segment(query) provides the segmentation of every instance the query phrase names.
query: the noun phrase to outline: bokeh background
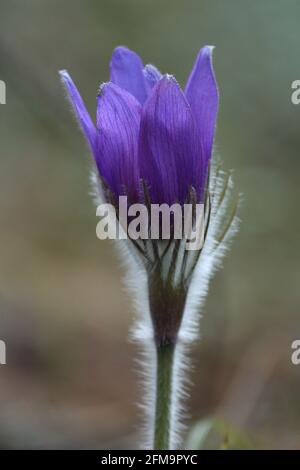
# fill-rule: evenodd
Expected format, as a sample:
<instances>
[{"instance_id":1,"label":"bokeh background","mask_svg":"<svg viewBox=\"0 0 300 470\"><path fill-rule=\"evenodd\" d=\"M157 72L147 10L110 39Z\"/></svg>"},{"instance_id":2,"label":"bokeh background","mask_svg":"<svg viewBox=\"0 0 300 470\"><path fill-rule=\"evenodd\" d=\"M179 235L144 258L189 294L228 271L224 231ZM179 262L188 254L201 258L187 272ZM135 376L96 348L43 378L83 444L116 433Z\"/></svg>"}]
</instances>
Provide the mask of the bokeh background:
<instances>
[{"instance_id":1,"label":"bokeh background","mask_svg":"<svg viewBox=\"0 0 300 470\"><path fill-rule=\"evenodd\" d=\"M300 368L291 363L291 342L300 337L299 234L300 107L291 104L291 82L300 78L299 30L300 4L297 0L174 0L170 1L146 0L27 0L1 0L0 33L0 77L7 85L7 105L0 105L0 338L7 344L7 365L0 365L0 448L135 448L139 440L137 403L140 399L134 362L138 349L128 341L128 330L132 322L131 302L122 288L120 267L111 243L98 241L95 234L97 220L89 192L87 149L66 101L57 73L60 68L67 68L76 82L90 110L94 115L96 90L100 82L107 80L110 55L115 45L124 44L140 53L145 63L152 62L164 72L173 73L183 85L199 49L204 44L216 44L214 60L221 96L216 142L226 169L235 168L235 181L244 195L241 230L234 243L232 251L212 283L201 324L203 340L194 348L189 425L213 416L252 438L255 448L300 448Z\"/></svg>"}]
</instances>

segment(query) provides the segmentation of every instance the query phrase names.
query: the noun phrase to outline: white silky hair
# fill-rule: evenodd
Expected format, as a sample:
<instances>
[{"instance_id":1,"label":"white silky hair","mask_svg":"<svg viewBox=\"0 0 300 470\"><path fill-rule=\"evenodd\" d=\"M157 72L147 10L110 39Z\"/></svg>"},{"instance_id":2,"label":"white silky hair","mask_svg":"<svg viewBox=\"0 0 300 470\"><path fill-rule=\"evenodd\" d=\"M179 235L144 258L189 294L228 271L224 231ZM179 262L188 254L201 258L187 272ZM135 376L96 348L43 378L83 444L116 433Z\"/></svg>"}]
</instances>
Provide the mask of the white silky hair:
<instances>
[{"instance_id":1,"label":"white silky hair","mask_svg":"<svg viewBox=\"0 0 300 470\"><path fill-rule=\"evenodd\" d=\"M186 414L183 404L187 395L188 376L187 372L191 367L189 357L189 350L192 343L199 338L200 334L199 326L201 314L208 291L211 278L222 265L222 261L230 246L231 241L239 226L237 211L239 203L235 205L232 212L233 192L233 184L232 175L222 172L219 161L211 166L209 184L211 210L209 223L203 247L194 267L188 287L186 301L182 320L175 349L171 390L170 413L171 417L169 449L178 449L182 444L182 436L185 428L184 421ZM141 346L139 358L137 361L140 375L143 383L143 399L140 406L143 410L143 438L141 442L141 449L151 449L153 445L156 393L156 349L150 311L148 289L148 275L141 255L129 239L116 241L117 248L126 273L124 280L126 288L130 293L134 304L135 318L129 337ZM91 179L94 199L97 205L104 202L102 187L96 172L92 170ZM188 256L193 260L195 255L192 250ZM176 271L180 270L177 265Z\"/></svg>"}]
</instances>

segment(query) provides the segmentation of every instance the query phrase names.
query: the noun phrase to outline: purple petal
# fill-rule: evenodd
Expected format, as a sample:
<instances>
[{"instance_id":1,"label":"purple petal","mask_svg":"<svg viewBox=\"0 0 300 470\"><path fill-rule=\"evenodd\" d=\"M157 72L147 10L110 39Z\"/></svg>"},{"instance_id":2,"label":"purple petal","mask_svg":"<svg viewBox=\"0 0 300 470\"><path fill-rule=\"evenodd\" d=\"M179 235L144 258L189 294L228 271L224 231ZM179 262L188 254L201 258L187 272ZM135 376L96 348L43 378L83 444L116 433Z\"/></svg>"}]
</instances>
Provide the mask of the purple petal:
<instances>
[{"instance_id":1,"label":"purple petal","mask_svg":"<svg viewBox=\"0 0 300 470\"><path fill-rule=\"evenodd\" d=\"M142 104L144 103L147 97L147 86L143 72L143 64L139 56L134 52L122 46L115 49L112 55L110 66L110 73L111 81L117 85L130 93Z\"/></svg>"},{"instance_id":2,"label":"purple petal","mask_svg":"<svg viewBox=\"0 0 300 470\"><path fill-rule=\"evenodd\" d=\"M191 109L183 93L173 77L166 76L158 82L144 106L142 113L139 146L139 155L140 175L148 185L152 203L166 203L171 204L177 201L181 203L185 202L189 189L192 185L197 191L199 198L203 188L203 176L200 141Z\"/></svg>"},{"instance_id":3,"label":"purple petal","mask_svg":"<svg viewBox=\"0 0 300 470\"><path fill-rule=\"evenodd\" d=\"M211 156L218 108L218 90L212 63L212 56L213 46L205 46L200 51L196 60L192 71L189 77L185 90L185 94L190 104L195 117L197 126L200 134L201 143L205 160L207 164Z\"/></svg>"},{"instance_id":4,"label":"purple petal","mask_svg":"<svg viewBox=\"0 0 300 470\"><path fill-rule=\"evenodd\" d=\"M73 81L70 76L66 70L63 70L59 72L63 83L66 89L69 99L79 123L88 142L90 149L94 155L96 151L97 134L95 126L91 119L91 118L79 93Z\"/></svg>"},{"instance_id":5,"label":"purple petal","mask_svg":"<svg viewBox=\"0 0 300 470\"><path fill-rule=\"evenodd\" d=\"M136 199L139 191L139 176L137 160L138 137L140 122L141 106L133 96L112 83L103 84L100 89L98 97L97 116L98 140L98 151L96 161L100 173L116 197L126 193L131 199Z\"/></svg>"},{"instance_id":6,"label":"purple petal","mask_svg":"<svg viewBox=\"0 0 300 470\"><path fill-rule=\"evenodd\" d=\"M155 66L151 64L147 64L144 68L143 72L147 83L148 83L149 88L152 89L155 84L162 78L162 74L161 73Z\"/></svg>"}]
</instances>

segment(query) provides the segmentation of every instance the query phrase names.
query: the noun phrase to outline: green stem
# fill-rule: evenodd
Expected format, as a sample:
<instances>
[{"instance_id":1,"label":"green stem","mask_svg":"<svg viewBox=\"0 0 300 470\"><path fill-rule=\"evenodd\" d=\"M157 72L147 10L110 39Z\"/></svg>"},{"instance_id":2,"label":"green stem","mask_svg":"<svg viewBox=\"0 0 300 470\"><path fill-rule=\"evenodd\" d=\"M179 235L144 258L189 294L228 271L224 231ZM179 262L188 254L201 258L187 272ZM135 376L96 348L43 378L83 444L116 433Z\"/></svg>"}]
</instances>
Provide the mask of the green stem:
<instances>
[{"instance_id":1,"label":"green stem","mask_svg":"<svg viewBox=\"0 0 300 470\"><path fill-rule=\"evenodd\" d=\"M157 356L156 389L155 418L154 441L154 450L168 450L170 446L171 406L172 387L173 369L175 345L171 344L159 345L156 350Z\"/></svg>"}]
</instances>

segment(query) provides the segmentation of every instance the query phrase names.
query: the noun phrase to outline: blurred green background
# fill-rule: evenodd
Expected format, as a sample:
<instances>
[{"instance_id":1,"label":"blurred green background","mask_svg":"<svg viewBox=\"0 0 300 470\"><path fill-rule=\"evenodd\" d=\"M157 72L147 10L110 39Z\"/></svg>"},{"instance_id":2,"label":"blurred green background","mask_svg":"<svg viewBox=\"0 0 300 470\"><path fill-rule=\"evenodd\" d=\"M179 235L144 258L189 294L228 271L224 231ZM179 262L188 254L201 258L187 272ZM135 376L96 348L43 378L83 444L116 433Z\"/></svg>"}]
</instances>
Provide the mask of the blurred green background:
<instances>
[{"instance_id":1,"label":"blurred green background","mask_svg":"<svg viewBox=\"0 0 300 470\"><path fill-rule=\"evenodd\" d=\"M0 105L0 221L0 338L7 344L7 365L0 366L0 448L133 448L137 446L139 420L136 406L139 396L133 358L137 353L136 347L128 342L128 329L132 323L131 302L122 288L120 267L111 244L97 240L95 233L97 220L89 192L87 148L72 116L58 77L58 69L68 68L94 116L96 91L100 82L107 80L110 55L115 46L123 44L137 51L146 63L153 62L164 72L173 73L183 85L199 49L204 44L215 44L214 62L221 95L216 142L226 169L235 168L235 180L244 197L241 230L234 243L232 251L212 283L201 324L203 340L194 348L189 425L201 418L212 416L223 419L253 436L258 448L300 448L300 368L291 363L291 342L300 337L299 232L300 107L291 104L291 82L300 78L299 30L300 4L297 0L174 0L170 1L130 0L27 0L1 0L0 33L0 77L7 85L7 105Z\"/></svg>"}]
</instances>

